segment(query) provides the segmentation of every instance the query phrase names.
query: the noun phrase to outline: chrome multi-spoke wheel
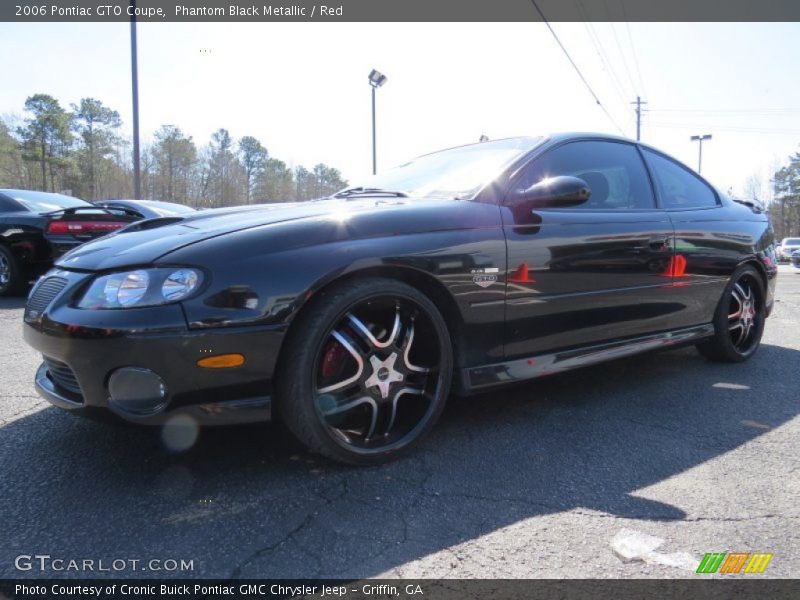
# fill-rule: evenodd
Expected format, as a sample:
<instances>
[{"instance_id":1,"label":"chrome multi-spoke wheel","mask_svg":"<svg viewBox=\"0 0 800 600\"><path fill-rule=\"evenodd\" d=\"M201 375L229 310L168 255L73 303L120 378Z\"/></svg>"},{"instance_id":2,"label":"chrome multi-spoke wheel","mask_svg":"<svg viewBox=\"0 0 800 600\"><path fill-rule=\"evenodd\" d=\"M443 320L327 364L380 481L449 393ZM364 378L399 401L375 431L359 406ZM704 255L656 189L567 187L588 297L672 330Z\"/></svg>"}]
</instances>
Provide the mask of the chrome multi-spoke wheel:
<instances>
[{"instance_id":1,"label":"chrome multi-spoke wheel","mask_svg":"<svg viewBox=\"0 0 800 600\"><path fill-rule=\"evenodd\" d=\"M727 362L740 362L750 357L758 348L762 336L766 316L765 311L765 287L760 273L753 267L748 265L738 270L731 279L718 306L714 319L715 333L713 337L696 345L701 353L710 359Z\"/></svg>"},{"instance_id":2,"label":"chrome multi-spoke wheel","mask_svg":"<svg viewBox=\"0 0 800 600\"><path fill-rule=\"evenodd\" d=\"M444 321L433 303L424 295L404 283L382 279L365 279L340 286L317 300L291 332L282 366L286 371L278 380L280 410L289 428L303 441L316 450L338 459L359 464L373 464L385 460L413 443L431 427L441 412L448 392L452 368L450 341Z\"/></svg>"},{"instance_id":3,"label":"chrome multi-spoke wheel","mask_svg":"<svg viewBox=\"0 0 800 600\"><path fill-rule=\"evenodd\" d=\"M752 335L756 329L758 316L756 303L757 299L751 282L743 278L735 283L731 292L730 305L730 311L728 315L728 327L733 345L737 350L746 351L752 340Z\"/></svg>"},{"instance_id":4,"label":"chrome multi-spoke wheel","mask_svg":"<svg viewBox=\"0 0 800 600\"><path fill-rule=\"evenodd\" d=\"M432 327L423 310L410 300L387 296L369 299L354 306L332 329L320 352L315 375L315 405L324 424L342 443L360 449L379 448L396 443L423 423L431 408L439 378L438 340L431 339Z\"/></svg>"},{"instance_id":5,"label":"chrome multi-spoke wheel","mask_svg":"<svg viewBox=\"0 0 800 600\"><path fill-rule=\"evenodd\" d=\"M4 287L9 283L11 274L10 264L8 258L4 254L0 254L0 287Z\"/></svg>"},{"instance_id":6,"label":"chrome multi-spoke wheel","mask_svg":"<svg viewBox=\"0 0 800 600\"><path fill-rule=\"evenodd\" d=\"M13 293L19 290L20 284L18 275L19 271L17 264L13 255L8 248L0 244L0 296Z\"/></svg>"}]
</instances>

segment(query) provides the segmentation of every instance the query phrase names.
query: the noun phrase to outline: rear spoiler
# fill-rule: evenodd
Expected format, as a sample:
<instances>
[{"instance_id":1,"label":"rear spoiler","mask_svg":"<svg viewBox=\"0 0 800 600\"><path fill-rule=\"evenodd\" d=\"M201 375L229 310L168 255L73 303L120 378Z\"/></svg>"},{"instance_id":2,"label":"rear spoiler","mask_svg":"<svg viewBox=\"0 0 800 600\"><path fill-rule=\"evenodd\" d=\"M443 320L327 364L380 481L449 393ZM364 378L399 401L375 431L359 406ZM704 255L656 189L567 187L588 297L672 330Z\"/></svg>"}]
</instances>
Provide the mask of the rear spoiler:
<instances>
[{"instance_id":1,"label":"rear spoiler","mask_svg":"<svg viewBox=\"0 0 800 600\"><path fill-rule=\"evenodd\" d=\"M756 213L761 213L765 212L764 206L760 202L756 200L748 200L732 197L731 199L736 202L747 206Z\"/></svg>"},{"instance_id":2,"label":"rear spoiler","mask_svg":"<svg viewBox=\"0 0 800 600\"><path fill-rule=\"evenodd\" d=\"M128 209L110 209L98 206L80 206L78 207L71 207L48 212L41 214L44 216L58 218L69 215L73 215L88 211L95 212L99 212L119 217L121 212L126 216L137 216L135 212Z\"/></svg>"}]
</instances>

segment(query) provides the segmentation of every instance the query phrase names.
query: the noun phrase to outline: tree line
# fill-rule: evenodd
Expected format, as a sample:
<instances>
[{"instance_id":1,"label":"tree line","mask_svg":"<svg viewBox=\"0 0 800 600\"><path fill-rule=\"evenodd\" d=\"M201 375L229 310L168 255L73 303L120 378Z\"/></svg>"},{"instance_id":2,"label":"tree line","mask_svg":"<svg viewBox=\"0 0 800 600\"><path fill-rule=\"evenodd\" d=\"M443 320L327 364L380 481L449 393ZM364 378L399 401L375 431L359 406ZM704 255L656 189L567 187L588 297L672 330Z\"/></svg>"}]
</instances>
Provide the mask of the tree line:
<instances>
[{"instance_id":1,"label":"tree line","mask_svg":"<svg viewBox=\"0 0 800 600\"><path fill-rule=\"evenodd\" d=\"M776 233L776 237L780 240L786 237L800 237L800 153L796 153L788 158L788 163L782 166L774 173L772 181L773 189L773 198L768 208L770 218Z\"/></svg>"},{"instance_id":2,"label":"tree line","mask_svg":"<svg viewBox=\"0 0 800 600\"><path fill-rule=\"evenodd\" d=\"M67 108L62 107L57 99L47 94L33 94L24 103L24 115L0 119L0 188L17 188L64 192L89 200L133 197L133 163L130 141L120 134L122 123L118 112L95 98L85 98ZM140 159L141 194L143 198L175 202L201 208L272 202L298 201L327 196L348 185L338 170L321 163L310 169L300 166L293 168L271 155L261 141L250 135L235 140L224 127L217 130L206 145L199 146L176 125L163 125L154 133L153 142L141 148Z\"/></svg>"}]
</instances>

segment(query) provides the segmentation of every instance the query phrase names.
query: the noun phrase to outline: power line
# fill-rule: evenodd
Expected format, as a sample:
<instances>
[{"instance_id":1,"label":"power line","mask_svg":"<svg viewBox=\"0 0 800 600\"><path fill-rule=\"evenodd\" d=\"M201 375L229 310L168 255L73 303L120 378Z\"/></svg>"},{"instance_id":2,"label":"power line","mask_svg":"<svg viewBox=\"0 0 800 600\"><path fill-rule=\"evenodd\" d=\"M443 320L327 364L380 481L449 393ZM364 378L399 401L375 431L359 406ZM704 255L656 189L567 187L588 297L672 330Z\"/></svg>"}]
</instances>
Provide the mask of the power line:
<instances>
[{"instance_id":1,"label":"power line","mask_svg":"<svg viewBox=\"0 0 800 600\"><path fill-rule=\"evenodd\" d=\"M618 37L614 23L610 21L609 26L611 28L618 51L622 61L625 72L627 76L632 89L635 91L637 87L634 82L624 54L622 50L622 47Z\"/></svg>"},{"instance_id":2,"label":"power line","mask_svg":"<svg viewBox=\"0 0 800 600\"><path fill-rule=\"evenodd\" d=\"M773 128L763 128L739 126L715 126L713 126L713 131L721 131L737 133L752 133L765 134L788 135L800 135L800 130L792 130ZM663 129L673 129L692 130L697 128L697 124L657 122L649 121L651 127Z\"/></svg>"},{"instance_id":3,"label":"power line","mask_svg":"<svg viewBox=\"0 0 800 600\"><path fill-rule=\"evenodd\" d=\"M800 114L800 109L792 108L758 108L756 109L649 109L650 112L661 113L684 113L687 115L695 114L699 116L706 115L715 115L719 114L726 115L734 115L745 114L771 116L783 114Z\"/></svg>"},{"instance_id":4,"label":"power line","mask_svg":"<svg viewBox=\"0 0 800 600\"><path fill-rule=\"evenodd\" d=\"M604 71L608 72L613 88L622 104L626 103L625 99L626 95L612 65L594 28L586 10L581 0L575 0L575 4L579 11L583 17L583 24L599 58Z\"/></svg>"},{"instance_id":5,"label":"power line","mask_svg":"<svg viewBox=\"0 0 800 600\"><path fill-rule=\"evenodd\" d=\"M531 1L544 23L548 28L559 46L594 99L596 103L603 111L612 123L620 132L625 137L624 132L601 102L596 94L564 46L556 33L553 29L535 0Z\"/></svg>"},{"instance_id":6,"label":"power line","mask_svg":"<svg viewBox=\"0 0 800 600\"><path fill-rule=\"evenodd\" d=\"M638 58L633 41L630 25L627 16L624 0L619 0L626 26L628 39L634 61L634 64L641 90L646 97L647 95L647 91L642 77Z\"/></svg>"}]
</instances>

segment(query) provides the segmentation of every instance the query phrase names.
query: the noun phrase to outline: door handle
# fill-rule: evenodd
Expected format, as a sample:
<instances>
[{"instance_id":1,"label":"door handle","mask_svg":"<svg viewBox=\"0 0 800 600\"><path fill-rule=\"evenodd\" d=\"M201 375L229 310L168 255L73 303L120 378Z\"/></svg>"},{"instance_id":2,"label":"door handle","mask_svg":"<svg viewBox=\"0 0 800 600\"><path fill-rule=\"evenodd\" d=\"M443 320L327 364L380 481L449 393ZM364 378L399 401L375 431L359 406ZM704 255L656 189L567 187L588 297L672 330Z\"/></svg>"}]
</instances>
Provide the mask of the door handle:
<instances>
[{"instance_id":1,"label":"door handle","mask_svg":"<svg viewBox=\"0 0 800 600\"><path fill-rule=\"evenodd\" d=\"M670 236L654 236L649 239L648 244L651 249L656 250L661 250L665 249L669 247Z\"/></svg>"}]
</instances>

